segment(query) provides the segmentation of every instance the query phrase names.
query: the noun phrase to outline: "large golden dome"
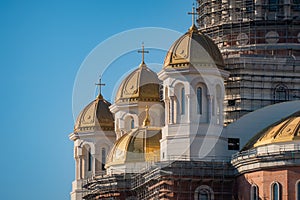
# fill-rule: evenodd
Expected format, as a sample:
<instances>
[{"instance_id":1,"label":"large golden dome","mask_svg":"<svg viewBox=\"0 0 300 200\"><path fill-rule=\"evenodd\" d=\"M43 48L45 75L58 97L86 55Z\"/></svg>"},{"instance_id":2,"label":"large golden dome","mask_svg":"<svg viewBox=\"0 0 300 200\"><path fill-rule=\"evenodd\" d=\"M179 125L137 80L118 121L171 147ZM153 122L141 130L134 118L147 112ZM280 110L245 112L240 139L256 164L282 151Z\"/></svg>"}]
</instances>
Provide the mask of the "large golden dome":
<instances>
[{"instance_id":1,"label":"large golden dome","mask_svg":"<svg viewBox=\"0 0 300 200\"><path fill-rule=\"evenodd\" d=\"M176 41L174 43L169 50L165 59L164 64L164 68L185 68L189 66L189 64L195 64L208 65L215 64L220 69L224 69L224 61L221 53L216 44L207 36L203 34L199 31L194 24L189 30L189 31L182 36Z\"/></svg>"},{"instance_id":2,"label":"large golden dome","mask_svg":"<svg viewBox=\"0 0 300 200\"><path fill-rule=\"evenodd\" d=\"M74 132L103 130L104 131L110 130L110 131L114 130L114 118L112 113L110 112L109 107L111 104L102 97L102 95L99 95L98 97L84 108L79 115L75 124L74 131Z\"/></svg>"},{"instance_id":3,"label":"large golden dome","mask_svg":"<svg viewBox=\"0 0 300 200\"><path fill-rule=\"evenodd\" d=\"M120 85L115 98L115 102L117 103L121 102L144 101L160 101L159 84L159 80L156 73L149 69L143 61L142 64L128 76L124 79Z\"/></svg>"},{"instance_id":4,"label":"large golden dome","mask_svg":"<svg viewBox=\"0 0 300 200\"><path fill-rule=\"evenodd\" d=\"M124 135L117 141L109 154L106 167L117 165L121 165L127 163L143 162L154 161L159 161L160 153L160 144L159 140L161 139L161 129L153 127L145 127L143 128L134 129L128 133Z\"/></svg>"},{"instance_id":5,"label":"large golden dome","mask_svg":"<svg viewBox=\"0 0 300 200\"><path fill-rule=\"evenodd\" d=\"M279 121L263 130L255 136L247 143L243 149L243 150L247 150L253 148L261 146L266 145L285 142L300 141L300 111L299 111L288 117Z\"/></svg>"}]
</instances>

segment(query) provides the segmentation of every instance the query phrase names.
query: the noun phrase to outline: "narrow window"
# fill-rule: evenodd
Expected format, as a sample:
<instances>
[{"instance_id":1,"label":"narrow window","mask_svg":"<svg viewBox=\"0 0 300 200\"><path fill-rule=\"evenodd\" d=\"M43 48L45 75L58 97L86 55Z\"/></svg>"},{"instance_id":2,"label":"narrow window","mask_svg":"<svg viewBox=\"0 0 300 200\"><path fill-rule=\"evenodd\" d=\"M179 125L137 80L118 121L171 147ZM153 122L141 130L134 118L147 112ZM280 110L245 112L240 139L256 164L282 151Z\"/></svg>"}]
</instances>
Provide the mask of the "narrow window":
<instances>
[{"instance_id":1,"label":"narrow window","mask_svg":"<svg viewBox=\"0 0 300 200\"><path fill-rule=\"evenodd\" d=\"M251 197L251 200L258 200L258 187L256 185L252 185L251 188L251 195L250 193Z\"/></svg>"},{"instance_id":2,"label":"narrow window","mask_svg":"<svg viewBox=\"0 0 300 200\"><path fill-rule=\"evenodd\" d=\"M134 127L134 120L135 119L131 118L131 126L130 124L132 130Z\"/></svg>"},{"instance_id":3,"label":"narrow window","mask_svg":"<svg viewBox=\"0 0 300 200\"><path fill-rule=\"evenodd\" d=\"M280 197L280 187L279 183L273 183L271 187L271 200L281 200Z\"/></svg>"},{"instance_id":4,"label":"narrow window","mask_svg":"<svg viewBox=\"0 0 300 200\"><path fill-rule=\"evenodd\" d=\"M102 148L102 170L105 170L106 158L106 149L104 148Z\"/></svg>"},{"instance_id":5,"label":"narrow window","mask_svg":"<svg viewBox=\"0 0 300 200\"><path fill-rule=\"evenodd\" d=\"M183 87L181 90L181 114L185 114L185 90Z\"/></svg>"},{"instance_id":6,"label":"narrow window","mask_svg":"<svg viewBox=\"0 0 300 200\"><path fill-rule=\"evenodd\" d=\"M203 88L199 87L197 89L197 112L198 114L202 114L202 89Z\"/></svg>"},{"instance_id":7,"label":"narrow window","mask_svg":"<svg viewBox=\"0 0 300 200\"><path fill-rule=\"evenodd\" d=\"M91 152L91 151L89 148L88 155L88 171L91 171L92 170L92 166L93 158Z\"/></svg>"}]
</instances>

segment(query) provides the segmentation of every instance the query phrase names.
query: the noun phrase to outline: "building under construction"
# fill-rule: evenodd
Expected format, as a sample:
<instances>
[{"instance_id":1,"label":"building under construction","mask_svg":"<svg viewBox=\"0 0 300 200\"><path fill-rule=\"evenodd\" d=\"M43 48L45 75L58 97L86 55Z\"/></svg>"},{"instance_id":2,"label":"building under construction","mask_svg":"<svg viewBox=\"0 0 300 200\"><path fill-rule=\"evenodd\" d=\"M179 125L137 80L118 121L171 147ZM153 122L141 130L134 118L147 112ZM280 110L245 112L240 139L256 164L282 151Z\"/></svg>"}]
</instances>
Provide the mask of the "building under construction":
<instances>
[{"instance_id":1,"label":"building under construction","mask_svg":"<svg viewBox=\"0 0 300 200\"><path fill-rule=\"evenodd\" d=\"M76 176L72 185L71 200L95 200L99 199L140 200L217 200L300 199L300 112L300 101L295 101L276 104L285 101L300 99L300 2L295 0L242 1L238 0L198 0L198 24L203 35L194 22L185 34L175 41L166 55L163 68L158 74L148 68L143 55L141 64L123 80L116 93L115 102L111 104L99 93L96 99L86 106L78 116L73 132L69 137L74 143L74 153ZM228 127L223 126L223 111L226 115L225 124L233 123ZM236 120L249 112L253 112L242 120ZM163 86L163 95L159 92ZM259 108L271 105L261 110ZM146 52L142 46L142 53Z\"/></svg>"},{"instance_id":2,"label":"building under construction","mask_svg":"<svg viewBox=\"0 0 300 200\"><path fill-rule=\"evenodd\" d=\"M127 173L123 174L105 175L96 176L92 179L86 181L83 186L87 189L84 195L84 199L88 200L101 199L124 199L128 200L141 199L145 200L158 199L192 199L200 197L201 195L205 196L208 194L213 196L209 196L209 199L227 200L231 200L233 195L234 173L233 167L229 164L228 160L220 161L207 161L187 161L165 162L159 162L146 169L140 173L134 174ZM210 190L214 190L213 194Z\"/></svg>"},{"instance_id":3,"label":"building under construction","mask_svg":"<svg viewBox=\"0 0 300 200\"><path fill-rule=\"evenodd\" d=\"M292 100L298 100L300 97L300 0L198 0L198 24L201 31L211 37L218 46L221 51L226 65L226 69L231 73L229 78L225 82L226 86L225 109L225 124L229 124L244 115L255 110L275 103Z\"/></svg>"}]
</instances>

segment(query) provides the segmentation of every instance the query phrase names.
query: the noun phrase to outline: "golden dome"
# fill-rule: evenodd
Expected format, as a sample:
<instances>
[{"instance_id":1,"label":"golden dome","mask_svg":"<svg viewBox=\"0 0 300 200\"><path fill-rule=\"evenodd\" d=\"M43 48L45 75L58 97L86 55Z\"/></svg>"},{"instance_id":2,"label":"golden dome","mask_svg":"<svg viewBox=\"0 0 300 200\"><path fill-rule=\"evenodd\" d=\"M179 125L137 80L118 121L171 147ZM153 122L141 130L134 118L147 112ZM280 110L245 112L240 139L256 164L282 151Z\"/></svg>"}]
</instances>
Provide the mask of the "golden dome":
<instances>
[{"instance_id":1,"label":"golden dome","mask_svg":"<svg viewBox=\"0 0 300 200\"><path fill-rule=\"evenodd\" d=\"M143 61L142 64L128 76L121 83L116 95L115 100L116 103L120 102L139 101L160 101L159 84L159 80L156 73L149 69Z\"/></svg>"},{"instance_id":2,"label":"golden dome","mask_svg":"<svg viewBox=\"0 0 300 200\"><path fill-rule=\"evenodd\" d=\"M133 162L142 162L155 161L159 161L160 153L160 144L159 140L161 139L161 128L150 127L148 128L144 128L134 129L130 132L124 135L117 141L109 154L106 167Z\"/></svg>"},{"instance_id":3,"label":"golden dome","mask_svg":"<svg viewBox=\"0 0 300 200\"><path fill-rule=\"evenodd\" d=\"M246 150L260 146L272 144L276 143L289 142L296 141L294 140L300 141L300 111L299 111L288 117L279 121L263 130L255 136L247 143L243 149L244 150Z\"/></svg>"},{"instance_id":4,"label":"golden dome","mask_svg":"<svg viewBox=\"0 0 300 200\"><path fill-rule=\"evenodd\" d=\"M189 30L189 31L179 38L171 47L168 52L164 62L164 68L187 68L189 64L216 64L217 68L224 69L224 61L221 53L216 44L207 36L203 34L199 31L194 24Z\"/></svg>"},{"instance_id":5,"label":"golden dome","mask_svg":"<svg viewBox=\"0 0 300 200\"><path fill-rule=\"evenodd\" d=\"M98 97L84 108L79 115L75 124L74 131L74 132L87 131L92 131L101 130L105 131L110 130L114 130L114 119L112 114L109 109L110 103L103 98L101 94Z\"/></svg>"}]
</instances>

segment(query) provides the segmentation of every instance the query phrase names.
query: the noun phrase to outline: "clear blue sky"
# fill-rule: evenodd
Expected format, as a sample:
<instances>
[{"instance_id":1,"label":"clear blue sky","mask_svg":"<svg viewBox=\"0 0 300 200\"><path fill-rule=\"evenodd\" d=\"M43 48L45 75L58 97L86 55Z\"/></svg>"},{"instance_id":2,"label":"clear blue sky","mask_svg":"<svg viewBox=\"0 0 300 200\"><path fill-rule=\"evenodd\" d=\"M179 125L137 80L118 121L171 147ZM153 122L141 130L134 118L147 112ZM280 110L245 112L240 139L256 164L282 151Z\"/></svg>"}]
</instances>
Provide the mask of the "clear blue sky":
<instances>
[{"instance_id":1,"label":"clear blue sky","mask_svg":"<svg viewBox=\"0 0 300 200\"><path fill-rule=\"evenodd\" d=\"M186 13L190 11L193 0L159 0L143 1L139 0L123 1L83 0L30 0L26 1L16 0L2 0L0 4L0 22L1 30L0 44L1 52L0 56L1 68L1 130L2 140L1 179L0 183L1 199L12 200L22 199L39 200L68 200L71 189L71 183L74 178L73 143L67 137L72 131L74 123L72 112L72 91L77 72L84 59L100 42L117 33L139 27L161 27L183 32L190 26L191 18ZM104 92L110 100L109 92L114 88L109 87L109 73L106 77L107 85Z\"/></svg>"}]
</instances>

